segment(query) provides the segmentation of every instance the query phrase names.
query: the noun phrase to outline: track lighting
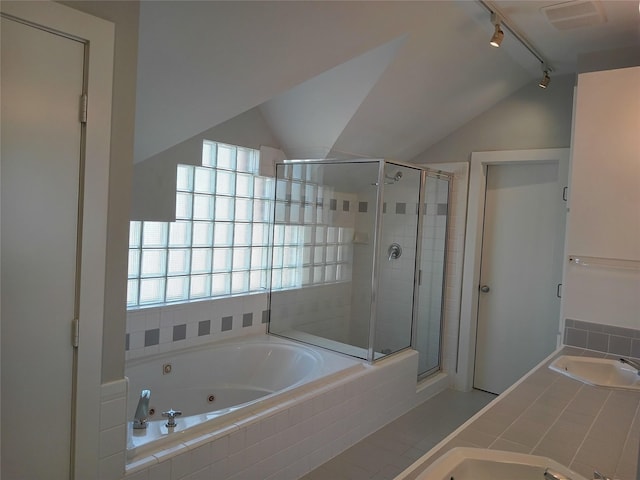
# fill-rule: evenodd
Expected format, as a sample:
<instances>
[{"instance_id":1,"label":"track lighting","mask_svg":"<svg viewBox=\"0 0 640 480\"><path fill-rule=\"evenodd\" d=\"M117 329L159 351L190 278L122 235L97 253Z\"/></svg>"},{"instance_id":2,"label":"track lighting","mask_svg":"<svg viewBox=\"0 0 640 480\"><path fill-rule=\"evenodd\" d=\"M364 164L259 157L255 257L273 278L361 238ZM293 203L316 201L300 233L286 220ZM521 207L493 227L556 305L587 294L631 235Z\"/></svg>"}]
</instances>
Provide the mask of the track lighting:
<instances>
[{"instance_id":1,"label":"track lighting","mask_svg":"<svg viewBox=\"0 0 640 480\"><path fill-rule=\"evenodd\" d=\"M546 89L550 82L550 80L549 71L545 69L543 72L543 76L540 82L539 83L539 87L545 89Z\"/></svg>"},{"instance_id":2,"label":"track lighting","mask_svg":"<svg viewBox=\"0 0 640 480\"><path fill-rule=\"evenodd\" d=\"M497 14L493 13L491 15L491 20L494 25L494 32L489 43L494 47L499 47L504 37L504 33L501 28L501 21Z\"/></svg>"},{"instance_id":3,"label":"track lighting","mask_svg":"<svg viewBox=\"0 0 640 480\"><path fill-rule=\"evenodd\" d=\"M512 36L516 40L526 49L541 63L543 74L542 78L538 84L540 88L546 89L550 82L550 74L554 70L542 56L510 22L510 20L501 12L496 9L493 1L489 0L477 0L490 14L491 23L494 27L494 32L489 44L494 47L499 47L504 37L503 27L510 32L510 41Z\"/></svg>"},{"instance_id":4,"label":"track lighting","mask_svg":"<svg viewBox=\"0 0 640 480\"><path fill-rule=\"evenodd\" d=\"M491 20L494 25L494 32L489 43L494 47L499 47L504 37L504 33L501 28L501 21L497 14L493 13L491 15Z\"/></svg>"}]
</instances>

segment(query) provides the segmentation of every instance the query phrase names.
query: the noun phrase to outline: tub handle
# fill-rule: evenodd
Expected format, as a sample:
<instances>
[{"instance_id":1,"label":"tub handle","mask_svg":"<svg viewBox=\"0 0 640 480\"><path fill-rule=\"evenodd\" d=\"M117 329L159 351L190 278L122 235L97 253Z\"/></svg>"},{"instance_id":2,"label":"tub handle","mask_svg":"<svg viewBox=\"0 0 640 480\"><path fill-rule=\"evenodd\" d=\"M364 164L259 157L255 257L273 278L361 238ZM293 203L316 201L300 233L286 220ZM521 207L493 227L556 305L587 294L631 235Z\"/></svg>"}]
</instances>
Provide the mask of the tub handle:
<instances>
[{"instance_id":1,"label":"tub handle","mask_svg":"<svg viewBox=\"0 0 640 480\"><path fill-rule=\"evenodd\" d=\"M177 411L170 408L168 411L162 412L162 416L168 417L168 421L165 425L166 427L171 428L176 427L177 424L175 420L176 417L182 415L182 411Z\"/></svg>"},{"instance_id":2,"label":"tub handle","mask_svg":"<svg viewBox=\"0 0 640 480\"><path fill-rule=\"evenodd\" d=\"M402 255L402 250L401 246L397 243L392 243L389 247L387 252L389 261L397 259Z\"/></svg>"}]
</instances>

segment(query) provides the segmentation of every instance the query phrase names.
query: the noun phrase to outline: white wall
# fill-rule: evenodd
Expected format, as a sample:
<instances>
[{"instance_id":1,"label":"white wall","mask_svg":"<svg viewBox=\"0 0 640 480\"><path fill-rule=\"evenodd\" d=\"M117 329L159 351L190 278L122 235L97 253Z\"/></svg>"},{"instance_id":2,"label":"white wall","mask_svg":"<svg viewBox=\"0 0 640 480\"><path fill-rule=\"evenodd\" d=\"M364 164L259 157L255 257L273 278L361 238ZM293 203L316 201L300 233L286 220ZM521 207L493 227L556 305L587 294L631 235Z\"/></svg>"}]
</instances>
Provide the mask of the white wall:
<instances>
[{"instance_id":1,"label":"white wall","mask_svg":"<svg viewBox=\"0 0 640 480\"><path fill-rule=\"evenodd\" d=\"M257 149L263 146L278 147L278 142L265 122L259 109L255 108L237 116L230 120L190 138L144 161L135 164L133 172L133 192L131 210L131 220L175 221L176 168L177 164L202 165L202 143L204 139Z\"/></svg>"},{"instance_id":2,"label":"white wall","mask_svg":"<svg viewBox=\"0 0 640 480\"><path fill-rule=\"evenodd\" d=\"M571 143L573 76L553 78L550 88L544 91L536 86L526 86L413 159L414 163L469 161L471 152L496 150L568 147ZM564 295L565 299L564 318L568 318L622 327L638 328L637 313L640 309L637 299L640 288L636 274L620 270L614 271L592 270L588 275L583 267L569 266L565 275ZM639 178L637 171L639 154L634 154L636 163L612 164L612 155L601 152L596 159L582 165L585 179L590 182L584 194L588 199L591 192L598 193L600 181L616 170L611 193L602 193L608 200L601 197L596 206L609 221L620 213L612 203L616 198L627 204L630 213L626 214L627 232L617 235L613 243L623 241L630 245L640 245L640 241L629 241L629 235L640 210L635 195L640 189L638 182L620 189L621 181L632 183ZM598 134L590 134L593 139L603 138L602 132L611 132L611 124L620 113L615 109L606 113L589 116L598 122ZM640 108L631 101L640 97L622 93L621 87L613 90L625 105L635 108L636 115ZM596 234L605 244L614 238L609 230L601 229ZM567 254L580 253L585 256L586 251L572 252L578 240L569 241ZM594 256L616 256L607 248ZM628 139L637 149L639 144L633 134ZM589 213L580 216L588 225L591 221ZM585 73L581 78L592 74L595 78L607 72ZM627 119L626 124L637 124L637 120ZM573 209L579 207L572 199ZM574 156L573 162L583 161ZM628 170L626 174L621 172L620 168Z\"/></svg>"},{"instance_id":3,"label":"white wall","mask_svg":"<svg viewBox=\"0 0 640 480\"><path fill-rule=\"evenodd\" d=\"M138 1L117 2L105 1L68 1L63 3L70 7L110 21L116 25L115 38L112 113L109 178L109 196L107 240L106 279L103 334L102 381L106 382L121 379L124 371L124 341L126 310L126 288L129 220L129 212L131 197L131 184L133 157L133 145L135 106L135 99L139 5Z\"/></svg>"},{"instance_id":4,"label":"white wall","mask_svg":"<svg viewBox=\"0 0 640 480\"><path fill-rule=\"evenodd\" d=\"M629 47L612 50L585 53L578 56L578 73L582 73L609 70L637 66L640 62L640 46L629 46Z\"/></svg>"},{"instance_id":5,"label":"white wall","mask_svg":"<svg viewBox=\"0 0 640 480\"><path fill-rule=\"evenodd\" d=\"M136 161L143 161L204 129L224 122L321 73L405 33L406 26L387 20L394 5L382 5L372 9L363 2L346 3L342 2L142 2L140 18L140 52L136 125Z\"/></svg>"},{"instance_id":6,"label":"white wall","mask_svg":"<svg viewBox=\"0 0 640 480\"><path fill-rule=\"evenodd\" d=\"M204 130L228 120L281 94L287 97L292 88L352 59L405 35L407 39L356 112L350 114L336 94L325 101L303 101L316 117L345 126L345 113L353 116L344 129L321 126L332 137L340 133L335 149L370 156L408 160L447 133L538 76L538 71L532 74L523 67L532 56L512 48L517 42L506 42L502 49L487 49L485 42L491 28L486 11L475 2L187 2L141 1L136 124L135 161L143 161ZM300 113L300 105L288 98L286 111ZM332 141L316 132L313 136L304 135L308 141ZM322 89L314 88L313 97L328 87L327 78L319 78ZM288 129L299 126L286 118L279 125ZM431 48L447 36L446 48ZM304 144L305 148L332 146Z\"/></svg>"},{"instance_id":7,"label":"white wall","mask_svg":"<svg viewBox=\"0 0 640 480\"><path fill-rule=\"evenodd\" d=\"M568 264L565 274L563 318L629 328L639 328L638 315L640 304L640 142L637 137L640 130L640 67L580 74L578 82L571 170L566 254L572 256L586 256L601 259L625 259L628 269L602 265L581 266L574 263Z\"/></svg>"},{"instance_id":8,"label":"white wall","mask_svg":"<svg viewBox=\"0 0 640 480\"><path fill-rule=\"evenodd\" d=\"M472 151L485 151L569 147L571 137L571 127L574 75L565 75L552 78L550 86L543 90L533 82L525 86L480 115L476 117L448 136L411 160L412 163L425 163L469 161Z\"/></svg>"}]
</instances>

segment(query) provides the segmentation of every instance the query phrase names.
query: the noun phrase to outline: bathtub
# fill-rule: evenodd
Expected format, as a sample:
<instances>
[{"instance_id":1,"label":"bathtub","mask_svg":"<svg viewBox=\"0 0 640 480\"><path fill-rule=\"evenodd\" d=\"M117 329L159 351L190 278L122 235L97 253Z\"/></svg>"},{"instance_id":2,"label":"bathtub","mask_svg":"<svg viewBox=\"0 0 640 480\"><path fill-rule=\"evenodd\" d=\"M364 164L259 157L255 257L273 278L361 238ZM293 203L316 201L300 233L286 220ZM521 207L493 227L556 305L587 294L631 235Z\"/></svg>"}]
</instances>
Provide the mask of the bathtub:
<instances>
[{"instance_id":1,"label":"bathtub","mask_svg":"<svg viewBox=\"0 0 640 480\"><path fill-rule=\"evenodd\" d=\"M300 395L322 382L329 382L367 367L365 363L342 355L269 335L257 335L225 342L219 342L127 362L126 373L129 384L127 407L127 456L130 460L179 443L203 432L215 432L243 418L258 415L272 406ZM140 430L132 428L132 421L141 391L146 389L151 390L148 428ZM177 427L168 428L161 413L170 409L181 411L182 415L176 418Z\"/></svg>"}]
</instances>

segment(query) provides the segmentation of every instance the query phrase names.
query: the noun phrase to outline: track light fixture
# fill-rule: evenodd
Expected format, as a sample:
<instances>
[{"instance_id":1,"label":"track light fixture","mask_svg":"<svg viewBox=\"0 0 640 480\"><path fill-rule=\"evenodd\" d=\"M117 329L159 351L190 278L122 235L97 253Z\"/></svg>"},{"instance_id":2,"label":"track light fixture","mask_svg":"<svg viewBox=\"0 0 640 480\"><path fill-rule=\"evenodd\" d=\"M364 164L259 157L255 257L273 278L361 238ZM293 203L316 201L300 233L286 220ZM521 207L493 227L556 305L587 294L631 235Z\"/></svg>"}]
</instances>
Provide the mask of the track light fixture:
<instances>
[{"instance_id":1,"label":"track light fixture","mask_svg":"<svg viewBox=\"0 0 640 480\"><path fill-rule=\"evenodd\" d=\"M493 0L477 0L477 2L485 8L490 14L491 21L494 28L494 32L489 44L494 47L499 47L504 37L503 27L510 32L510 41L512 36L516 40L536 58L542 65L543 76L539 83L540 88L546 89L550 82L550 74L554 70L543 57L511 23L509 19L501 12L497 10Z\"/></svg>"},{"instance_id":2,"label":"track light fixture","mask_svg":"<svg viewBox=\"0 0 640 480\"><path fill-rule=\"evenodd\" d=\"M539 83L538 87L545 89L547 88L550 82L549 70L545 68L543 71L543 76Z\"/></svg>"},{"instance_id":3,"label":"track light fixture","mask_svg":"<svg viewBox=\"0 0 640 480\"><path fill-rule=\"evenodd\" d=\"M493 13L491 15L491 20L494 25L494 32L489 43L494 47L499 47L504 37L504 33L501 28L501 21L497 14Z\"/></svg>"}]
</instances>

